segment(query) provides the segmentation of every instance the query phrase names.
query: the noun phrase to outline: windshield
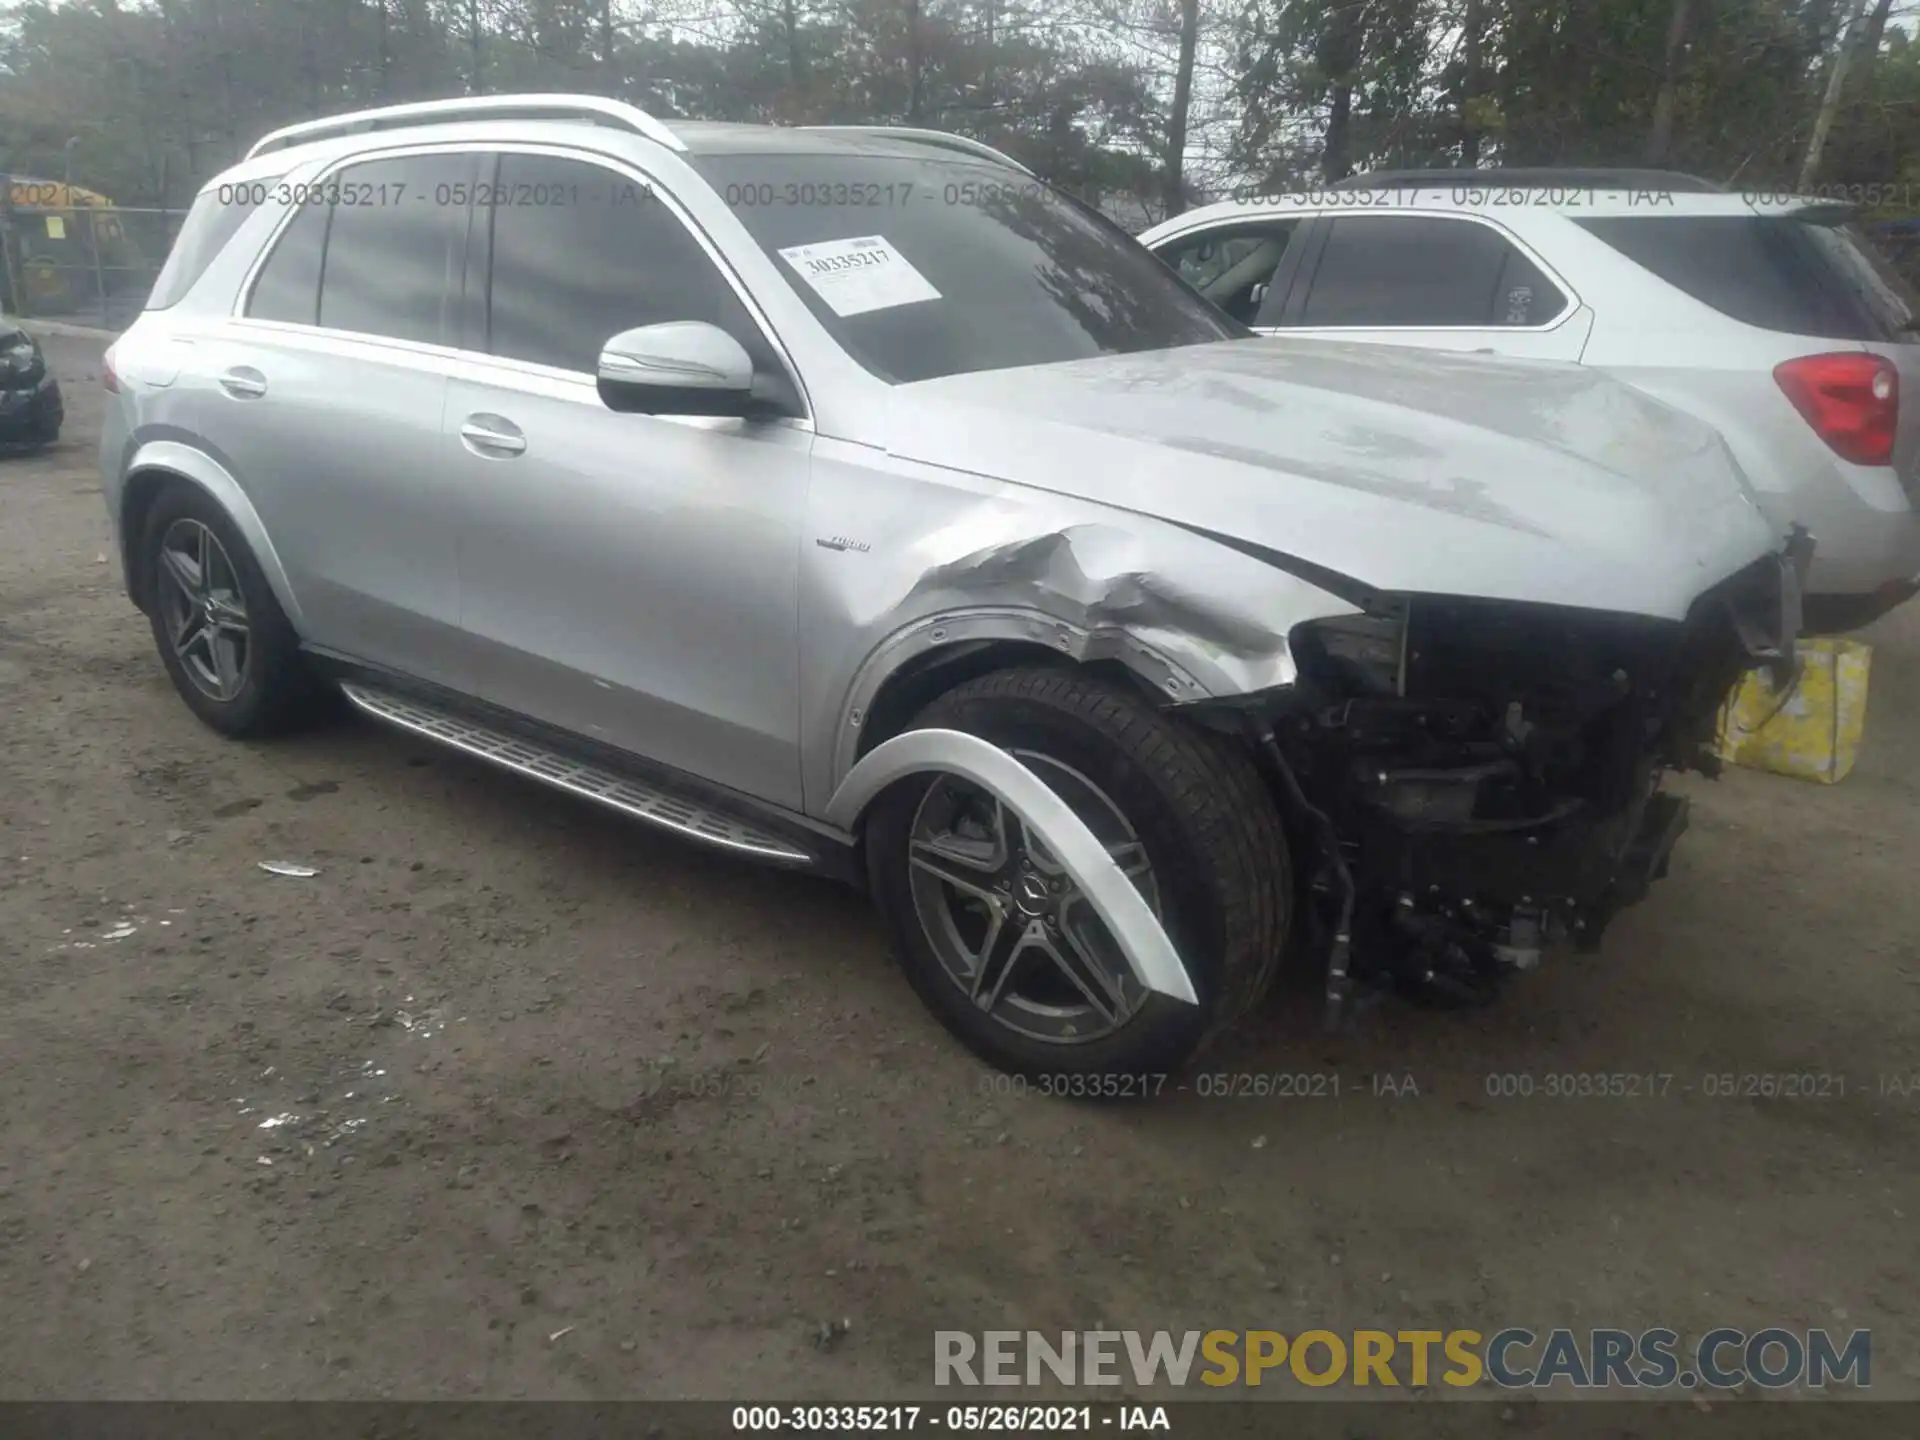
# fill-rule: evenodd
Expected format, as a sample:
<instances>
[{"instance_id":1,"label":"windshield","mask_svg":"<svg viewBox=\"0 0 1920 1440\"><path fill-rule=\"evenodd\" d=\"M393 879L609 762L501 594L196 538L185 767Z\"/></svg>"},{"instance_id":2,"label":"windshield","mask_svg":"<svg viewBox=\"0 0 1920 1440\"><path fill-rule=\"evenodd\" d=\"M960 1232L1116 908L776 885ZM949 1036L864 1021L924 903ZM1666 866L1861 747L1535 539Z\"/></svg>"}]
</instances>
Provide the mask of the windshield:
<instances>
[{"instance_id":1,"label":"windshield","mask_svg":"<svg viewBox=\"0 0 1920 1440\"><path fill-rule=\"evenodd\" d=\"M1250 333L1217 311L1125 233L1023 173L964 157L883 157L867 155L718 155L690 157L842 347L875 375L892 383L1243 338Z\"/></svg>"}]
</instances>

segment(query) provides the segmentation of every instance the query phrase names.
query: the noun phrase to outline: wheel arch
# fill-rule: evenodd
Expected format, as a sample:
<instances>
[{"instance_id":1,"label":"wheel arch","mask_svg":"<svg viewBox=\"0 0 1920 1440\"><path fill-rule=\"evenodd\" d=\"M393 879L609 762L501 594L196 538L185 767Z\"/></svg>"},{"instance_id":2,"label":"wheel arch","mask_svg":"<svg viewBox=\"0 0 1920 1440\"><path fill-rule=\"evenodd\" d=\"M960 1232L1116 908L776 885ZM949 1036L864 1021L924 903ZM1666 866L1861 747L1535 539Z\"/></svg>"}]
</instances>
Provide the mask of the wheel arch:
<instances>
[{"instance_id":1,"label":"wheel arch","mask_svg":"<svg viewBox=\"0 0 1920 1440\"><path fill-rule=\"evenodd\" d=\"M830 823L851 830L883 791L914 774L937 773L958 775L983 787L1011 809L1041 839L1083 892L1121 947L1129 966L1144 988L1191 1005L1199 1002L1192 978L1162 924L1104 846L1071 808L1022 762L986 740L954 729L920 729L893 737L874 748L837 789L825 812Z\"/></svg>"},{"instance_id":2,"label":"wheel arch","mask_svg":"<svg viewBox=\"0 0 1920 1440\"><path fill-rule=\"evenodd\" d=\"M1027 609L985 609L927 617L902 628L876 647L856 675L844 701L834 749L830 794L837 791L856 765L875 749L902 733L919 711L949 690L994 670L1037 665L1084 670L1124 684L1159 704L1204 698L1209 692L1190 672L1124 631L1106 628L1093 631Z\"/></svg>"},{"instance_id":3,"label":"wheel arch","mask_svg":"<svg viewBox=\"0 0 1920 1440\"><path fill-rule=\"evenodd\" d=\"M298 631L305 631L302 616L284 567L256 509L236 479L221 464L203 452L175 441L154 441L140 447L129 466L120 501L118 524L123 572L129 597L144 612L151 601L151 580L140 544L155 500L173 483L195 486L222 509L244 539L286 617Z\"/></svg>"}]
</instances>

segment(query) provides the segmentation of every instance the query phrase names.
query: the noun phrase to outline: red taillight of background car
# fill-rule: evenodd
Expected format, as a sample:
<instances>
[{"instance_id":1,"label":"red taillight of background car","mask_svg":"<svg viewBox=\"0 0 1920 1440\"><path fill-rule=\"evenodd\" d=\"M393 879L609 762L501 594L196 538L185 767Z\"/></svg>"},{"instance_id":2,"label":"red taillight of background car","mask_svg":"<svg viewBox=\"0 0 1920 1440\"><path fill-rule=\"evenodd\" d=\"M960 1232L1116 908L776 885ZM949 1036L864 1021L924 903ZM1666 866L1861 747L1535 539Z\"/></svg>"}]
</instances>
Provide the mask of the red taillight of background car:
<instances>
[{"instance_id":1,"label":"red taillight of background car","mask_svg":"<svg viewBox=\"0 0 1920 1440\"><path fill-rule=\"evenodd\" d=\"M1888 359L1864 351L1807 356L1784 362L1773 371L1777 382L1793 405L1834 452L1852 463L1874 466L1892 464L1899 409L1898 371Z\"/></svg>"},{"instance_id":2,"label":"red taillight of background car","mask_svg":"<svg viewBox=\"0 0 1920 1440\"><path fill-rule=\"evenodd\" d=\"M102 365L101 382L106 391L117 394L120 390L119 378L115 366L113 352L110 347L103 357Z\"/></svg>"}]
</instances>

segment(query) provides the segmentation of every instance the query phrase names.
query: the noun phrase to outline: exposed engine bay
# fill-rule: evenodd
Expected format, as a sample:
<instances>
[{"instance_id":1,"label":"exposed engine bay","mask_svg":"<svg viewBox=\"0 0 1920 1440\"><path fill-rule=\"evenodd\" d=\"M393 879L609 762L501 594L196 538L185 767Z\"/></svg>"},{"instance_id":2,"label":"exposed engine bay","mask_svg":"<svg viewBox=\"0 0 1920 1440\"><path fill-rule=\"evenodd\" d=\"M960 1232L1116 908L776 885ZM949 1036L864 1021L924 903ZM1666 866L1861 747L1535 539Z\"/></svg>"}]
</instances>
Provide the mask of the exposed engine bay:
<instances>
[{"instance_id":1,"label":"exposed engine bay","mask_svg":"<svg viewBox=\"0 0 1920 1440\"><path fill-rule=\"evenodd\" d=\"M1660 788L1667 771L1719 772L1713 744L1721 704L1746 671L1759 665L1790 668L1810 539L1798 532L1785 553L1757 562L1701 596L1685 621L1459 597L1378 597L1362 615L1310 622L1293 632L1300 682L1268 697L1255 736L1309 856L1295 857L1303 884L1297 911L1307 943L1326 958L1329 1023L1337 1023L1358 983L1384 983L1443 1004L1481 1000L1514 970L1531 968L1553 941L1595 948L1611 920L1665 874L1674 845L1687 826L1687 802Z\"/></svg>"}]
</instances>

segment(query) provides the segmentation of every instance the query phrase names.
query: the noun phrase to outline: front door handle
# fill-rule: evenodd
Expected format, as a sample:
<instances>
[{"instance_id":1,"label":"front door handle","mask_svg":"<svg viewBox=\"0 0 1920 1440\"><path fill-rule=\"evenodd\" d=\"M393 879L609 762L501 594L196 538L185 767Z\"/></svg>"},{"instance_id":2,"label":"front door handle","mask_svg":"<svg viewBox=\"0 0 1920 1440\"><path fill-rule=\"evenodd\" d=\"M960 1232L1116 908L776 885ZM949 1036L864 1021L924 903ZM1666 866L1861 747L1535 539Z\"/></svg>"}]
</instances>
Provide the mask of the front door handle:
<instances>
[{"instance_id":1,"label":"front door handle","mask_svg":"<svg viewBox=\"0 0 1920 1440\"><path fill-rule=\"evenodd\" d=\"M492 414L476 414L468 416L459 432L463 443L473 452L488 458L508 458L523 453L527 447L526 438L517 426L503 417Z\"/></svg>"},{"instance_id":2,"label":"front door handle","mask_svg":"<svg viewBox=\"0 0 1920 1440\"><path fill-rule=\"evenodd\" d=\"M218 385L230 396L237 399L259 398L267 393L267 380L260 371L248 366L240 366L225 371L218 378Z\"/></svg>"}]
</instances>

